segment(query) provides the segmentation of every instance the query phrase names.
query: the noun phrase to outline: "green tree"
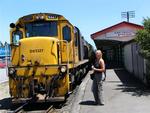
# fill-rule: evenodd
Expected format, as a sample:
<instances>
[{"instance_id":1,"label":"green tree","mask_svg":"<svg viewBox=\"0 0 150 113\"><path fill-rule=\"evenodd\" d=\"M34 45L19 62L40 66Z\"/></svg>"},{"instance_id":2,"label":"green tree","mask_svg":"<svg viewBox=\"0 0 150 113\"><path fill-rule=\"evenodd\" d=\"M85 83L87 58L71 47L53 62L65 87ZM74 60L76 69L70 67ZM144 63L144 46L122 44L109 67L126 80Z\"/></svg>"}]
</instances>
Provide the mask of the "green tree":
<instances>
[{"instance_id":1,"label":"green tree","mask_svg":"<svg viewBox=\"0 0 150 113\"><path fill-rule=\"evenodd\" d=\"M137 42L140 46L140 48L139 52L146 60L147 58L146 63L146 74L144 78L145 78L144 81L149 87L150 85L150 18L147 18L143 20L143 23L144 29L140 30L136 33L136 38L135 38Z\"/></svg>"},{"instance_id":2,"label":"green tree","mask_svg":"<svg viewBox=\"0 0 150 113\"><path fill-rule=\"evenodd\" d=\"M150 18L147 18L143 20L143 23L144 29L137 31L136 36L136 38L135 38L138 43L140 46L140 50L139 51L142 56L147 59L150 60Z\"/></svg>"}]
</instances>

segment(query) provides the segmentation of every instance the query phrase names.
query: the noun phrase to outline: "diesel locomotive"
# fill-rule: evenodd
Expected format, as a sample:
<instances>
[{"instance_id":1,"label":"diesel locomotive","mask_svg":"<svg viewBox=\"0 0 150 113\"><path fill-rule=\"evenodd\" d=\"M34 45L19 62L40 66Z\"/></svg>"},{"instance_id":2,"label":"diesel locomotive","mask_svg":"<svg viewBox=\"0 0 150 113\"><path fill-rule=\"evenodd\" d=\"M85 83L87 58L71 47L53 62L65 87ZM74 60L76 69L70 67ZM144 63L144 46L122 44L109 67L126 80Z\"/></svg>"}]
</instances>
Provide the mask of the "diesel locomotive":
<instances>
[{"instance_id":1,"label":"diesel locomotive","mask_svg":"<svg viewBox=\"0 0 150 113\"><path fill-rule=\"evenodd\" d=\"M35 99L36 102L41 101L63 101L72 90L75 85L80 82L83 77L87 72L88 70L90 54L93 50L91 45L85 41L78 28L72 25L66 18L61 15L49 13L39 13L35 14L32 14L24 16L18 19L17 23L11 23L10 26L11 58L11 64L8 68L9 86L9 91L11 96L14 103L20 103Z\"/></svg>"}]
</instances>

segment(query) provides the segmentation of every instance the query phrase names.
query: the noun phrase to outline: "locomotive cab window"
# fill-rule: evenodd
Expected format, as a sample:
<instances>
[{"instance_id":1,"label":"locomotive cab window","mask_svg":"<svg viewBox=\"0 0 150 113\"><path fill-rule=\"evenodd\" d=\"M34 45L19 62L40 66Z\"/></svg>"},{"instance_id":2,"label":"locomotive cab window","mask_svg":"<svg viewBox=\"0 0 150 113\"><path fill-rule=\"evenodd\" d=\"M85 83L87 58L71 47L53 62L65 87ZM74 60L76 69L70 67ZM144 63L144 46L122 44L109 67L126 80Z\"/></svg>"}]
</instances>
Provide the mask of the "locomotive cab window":
<instances>
[{"instance_id":1,"label":"locomotive cab window","mask_svg":"<svg viewBox=\"0 0 150 113\"><path fill-rule=\"evenodd\" d=\"M19 45L19 41L22 37L22 35L23 35L21 31L14 31L12 35L12 43L15 45Z\"/></svg>"},{"instance_id":2,"label":"locomotive cab window","mask_svg":"<svg viewBox=\"0 0 150 113\"><path fill-rule=\"evenodd\" d=\"M63 26L63 39L68 41L69 43L71 40L71 30L69 26L65 26L64 28Z\"/></svg>"},{"instance_id":3,"label":"locomotive cab window","mask_svg":"<svg viewBox=\"0 0 150 113\"><path fill-rule=\"evenodd\" d=\"M37 22L27 23L26 26L26 37L43 36L50 36L54 37L58 35L57 22L55 21L50 22L40 21L41 22Z\"/></svg>"}]
</instances>

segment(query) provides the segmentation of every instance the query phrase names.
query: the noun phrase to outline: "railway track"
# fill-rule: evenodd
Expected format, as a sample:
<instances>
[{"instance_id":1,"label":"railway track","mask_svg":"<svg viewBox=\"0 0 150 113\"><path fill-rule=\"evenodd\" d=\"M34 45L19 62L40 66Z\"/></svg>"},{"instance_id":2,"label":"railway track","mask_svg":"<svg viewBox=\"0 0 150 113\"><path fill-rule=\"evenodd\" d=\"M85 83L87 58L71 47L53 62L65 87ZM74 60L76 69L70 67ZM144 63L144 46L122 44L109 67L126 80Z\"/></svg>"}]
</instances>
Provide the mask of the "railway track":
<instances>
[{"instance_id":1,"label":"railway track","mask_svg":"<svg viewBox=\"0 0 150 113\"><path fill-rule=\"evenodd\" d=\"M52 105L47 105L43 104L42 106L42 104L38 105L34 104L36 105L32 104L34 105L27 103L26 103L22 105L15 108L15 109L8 111L6 112L9 113L57 113L55 110L54 106Z\"/></svg>"}]
</instances>

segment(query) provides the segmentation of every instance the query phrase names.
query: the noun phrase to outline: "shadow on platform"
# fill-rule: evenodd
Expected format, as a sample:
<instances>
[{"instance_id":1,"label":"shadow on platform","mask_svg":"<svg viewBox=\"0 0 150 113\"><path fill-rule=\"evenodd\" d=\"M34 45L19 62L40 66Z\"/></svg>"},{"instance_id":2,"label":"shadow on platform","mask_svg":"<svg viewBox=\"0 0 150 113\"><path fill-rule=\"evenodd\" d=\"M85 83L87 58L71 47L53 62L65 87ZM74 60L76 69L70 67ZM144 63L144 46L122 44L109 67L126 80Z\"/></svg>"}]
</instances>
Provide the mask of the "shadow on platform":
<instances>
[{"instance_id":1,"label":"shadow on platform","mask_svg":"<svg viewBox=\"0 0 150 113\"><path fill-rule=\"evenodd\" d=\"M120 87L115 89L117 90L121 90L123 92L127 92L133 96L138 96L136 97L145 96L149 96L150 94L150 88L145 86L140 80L136 78L131 74L126 71L127 70L121 69L123 70L115 70L115 72L118 77L122 83L122 84L117 85Z\"/></svg>"},{"instance_id":2,"label":"shadow on platform","mask_svg":"<svg viewBox=\"0 0 150 113\"><path fill-rule=\"evenodd\" d=\"M7 110L11 108L12 106L11 98L5 98L1 100L0 101L0 110Z\"/></svg>"},{"instance_id":3,"label":"shadow on platform","mask_svg":"<svg viewBox=\"0 0 150 113\"><path fill-rule=\"evenodd\" d=\"M82 105L96 105L95 101L87 100L88 101L83 101L78 104Z\"/></svg>"}]
</instances>

